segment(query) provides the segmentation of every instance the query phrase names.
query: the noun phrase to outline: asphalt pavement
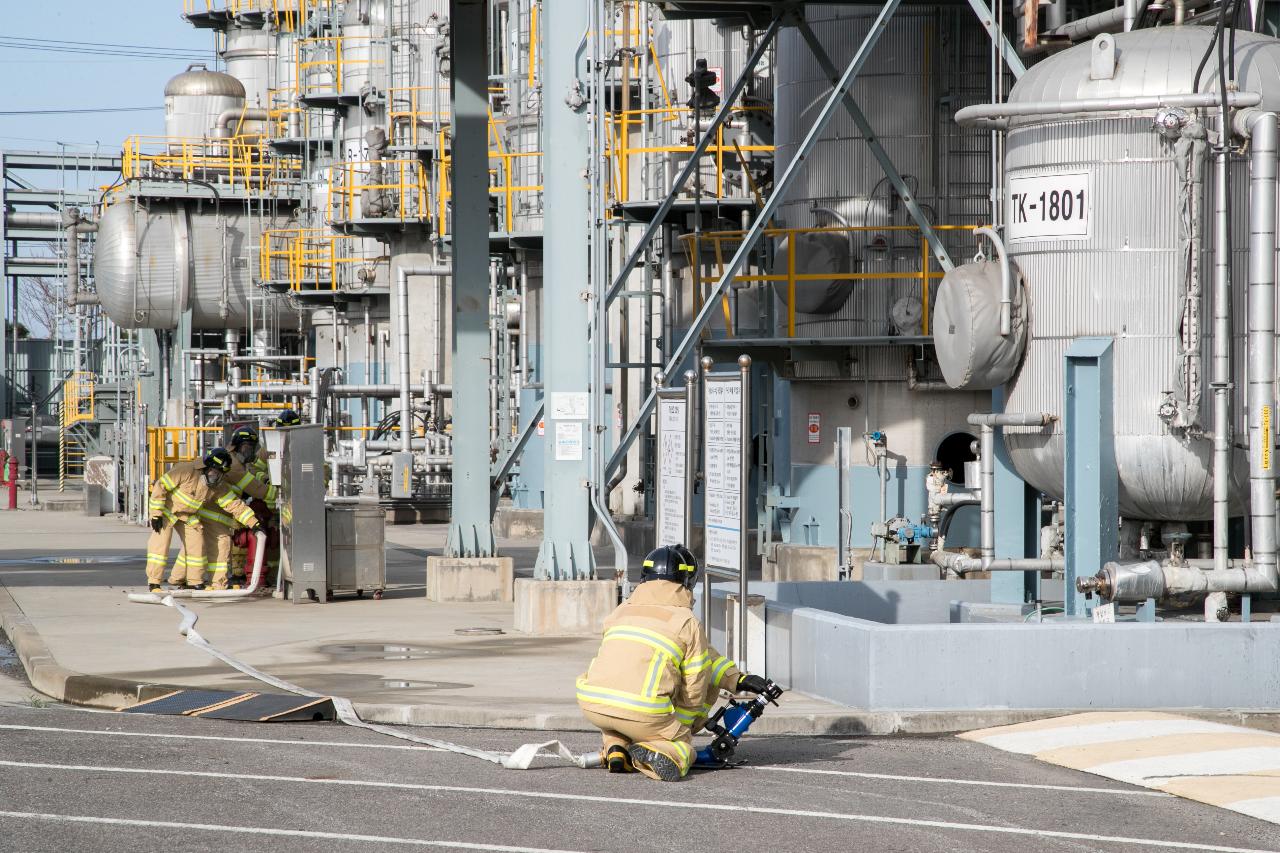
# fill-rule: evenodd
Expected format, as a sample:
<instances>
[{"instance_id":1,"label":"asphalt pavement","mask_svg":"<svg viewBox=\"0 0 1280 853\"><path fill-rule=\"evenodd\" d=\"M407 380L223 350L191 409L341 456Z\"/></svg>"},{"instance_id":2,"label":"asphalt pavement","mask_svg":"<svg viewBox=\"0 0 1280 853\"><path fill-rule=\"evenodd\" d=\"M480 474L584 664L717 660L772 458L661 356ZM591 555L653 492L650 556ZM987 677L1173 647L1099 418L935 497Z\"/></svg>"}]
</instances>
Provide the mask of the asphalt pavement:
<instances>
[{"instance_id":1,"label":"asphalt pavement","mask_svg":"<svg viewBox=\"0 0 1280 853\"><path fill-rule=\"evenodd\" d=\"M521 772L332 723L262 724L100 712L62 706L38 707L0 704L0 849L7 851L271 851L370 851L392 849L603 851L965 851L1280 850L1280 827L1160 793L1134 788L953 738L747 738L738 754L751 762L741 769L696 774L676 785L546 764ZM530 733L485 729L414 729L425 736L505 751L530 739ZM569 748L585 752L597 743L588 733L564 733Z\"/></svg>"}]
</instances>

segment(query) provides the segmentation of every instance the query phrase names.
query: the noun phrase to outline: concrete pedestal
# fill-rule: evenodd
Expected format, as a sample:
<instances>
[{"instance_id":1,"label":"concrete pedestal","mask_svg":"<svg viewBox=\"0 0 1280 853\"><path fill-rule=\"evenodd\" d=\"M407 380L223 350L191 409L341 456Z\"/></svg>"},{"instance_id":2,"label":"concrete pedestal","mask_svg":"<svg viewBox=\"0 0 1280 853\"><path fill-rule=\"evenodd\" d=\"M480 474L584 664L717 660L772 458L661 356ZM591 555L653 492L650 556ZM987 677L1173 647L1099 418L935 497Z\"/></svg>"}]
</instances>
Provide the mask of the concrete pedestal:
<instances>
[{"instance_id":1,"label":"concrete pedestal","mask_svg":"<svg viewBox=\"0 0 1280 853\"><path fill-rule=\"evenodd\" d=\"M804 581L834 581L839 579L835 548L784 544L778 544L775 553L775 561L764 563L762 576L765 581L785 582ZM860 580L862 562L865 558L864 552L857 552L852 580Z\"/></svg>"},{"instance_id":2,"label":"concrete pedestal","mask_svg":"<svg viewBox=\"0 0 1280 853\"><path fill-rule=\"evenodd\" d=\"M514 561L509 557L468 558L428 557L426 573L427 600L439 602L513 601Z\"/></svg>"},{"instance_id":3,"label":"concrete pedestal","mask_svg":"<svg viewBox=\"0 0 1280 853\"><path fill-rule=\"evenodd\" d=\"M618 586L613 580L581 581L546 581L520 579L515 582L515 603L514 630L536 635L569 635L600 634L604 620L618 604Z\"/></svg>"}]
</instances>

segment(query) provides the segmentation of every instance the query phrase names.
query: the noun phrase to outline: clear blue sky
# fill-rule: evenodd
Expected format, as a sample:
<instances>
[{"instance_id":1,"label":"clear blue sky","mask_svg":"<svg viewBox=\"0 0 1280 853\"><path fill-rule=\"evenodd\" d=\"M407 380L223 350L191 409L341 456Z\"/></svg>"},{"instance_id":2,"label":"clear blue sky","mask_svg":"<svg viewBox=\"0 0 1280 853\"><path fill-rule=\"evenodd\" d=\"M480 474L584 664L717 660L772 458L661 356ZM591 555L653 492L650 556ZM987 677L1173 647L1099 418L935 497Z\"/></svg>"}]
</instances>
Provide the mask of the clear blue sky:
<instances>
[{"instance_id":1,"label":"clear blue sky","mask_svg":"<svg viewBox=\"0 0 1280 853\"><path fill-rule=\"evenodd\" d=\"M187 59L144 59L73 52L20 49L13 44L37 45L32 39L135 45L202 54L213 68L213 34L207 30L197 30L182 19L183 0L4 0L0 27L0 110L81 109L112 107L162 107L164 82L187 67ZM144 112L92 113L61 115L0 115L0 149L55 149L59 141L116 151L125 137L134 134L162 135L163 109ZM51 45L39 44L78 51L86 48L75 45ZM129 48L87 48L125 51Z\"/></svg>"}]
</instances>

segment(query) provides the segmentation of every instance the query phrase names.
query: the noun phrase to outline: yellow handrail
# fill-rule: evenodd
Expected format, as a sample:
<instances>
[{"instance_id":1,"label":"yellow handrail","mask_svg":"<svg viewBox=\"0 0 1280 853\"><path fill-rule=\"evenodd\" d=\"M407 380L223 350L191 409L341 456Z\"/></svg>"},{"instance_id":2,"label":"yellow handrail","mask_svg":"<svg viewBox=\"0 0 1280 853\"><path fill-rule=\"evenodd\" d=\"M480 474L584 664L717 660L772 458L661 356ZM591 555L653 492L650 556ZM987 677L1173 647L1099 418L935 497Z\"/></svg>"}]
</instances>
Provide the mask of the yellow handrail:
<instances>
[{"instance_id":1,"label":"yellow handrail","mask_svg":"<svg viewBox=\"0 0 1280 853\"><path fill-rule=\"evenodd\" d=\"M737 274L734 283L766 283L785 284L787 293L787 337L796 337L796 295L797 283L812 281L833 281L874 282L915 280L919 282L922 311L920 334L931 335L929 302L932 281L944 277L942 272L931 269L931 252L927 240L916 225L888 225L884 226L855 226L792 228L767 228L762 231L765 236L786 239L785 262L781 272ZM915 271L884 271L868 272L838 271L819 273L799 273L796 267L797 237L806 234L844 234L858 233L914 232L919 243L919 269ZM739 244L747 232L740 230L702 233L698 238L705 244L710 244L715 254L718 269L723 270L723 244ZM701 286L717 283L721 275L698 275L696 298L701 299ZM980 226L972 225L933 225L933 231L971 231ZM692 233L681 236L686 254L692 257ZM731 329L726 302L726 330Z\"/></svg>"},{"instance_id":2,"label":"yellow handrail","mask_svg":"<svg viewBox=\"0 0 1280 853\"><path fill-rule=\"evenodd\" d=\"M435 132L441 125L449 122L451 117L448 101L449 95L446 89L441 88L442 96L441 109L432 109L432 98L438 87L424 86L405 86L389 88L389 118L392 131L392 144L418 146L426 141L426 134ZM402 129L406 127L409 131L406 135Z\"/></svg>"},{"instance_id":3,"label":"yellow handrail","mask_svg":"<svg viewBox=\"0 0 1280 853\"><path fill-rule=\"evenodd\" d=\"M425 168L419 159L395 159L376 161L361 160L345 161L335 164L330 171L329 188L330 209L329 222L348 222L361 219L387 219L405 222L430 222L431 206L428 181ZM375 201L387 207L371 212L364 208Z\"/></svg>"},{"instance_id":4,"label":"yellow handrail","mask_svg":"<svg viewBox=\"0 0 1280 853\"><path fill-rule=\"evenodd\" d=\"M94 374L90 372L78 371L73 373L63 383L62 425L66 427L75 423L92 420L94 413L94 395L95 391Z\"/></svg>"},{"instance_id":5,"label":"yellow handrail","mask_svg":"<svg viewBox=\"0 0 1280 853\"><path fill-rule=\"evenodd\" d=\"M255 135L243 135L222 139L158 136L132 136L126 139L122 148L122 176L127 179L153 177L180 178L187 180L221 176L246 188L260 188L275 181L295 179L301 174L301 159L293 156L279 156L271 151L265 138Z\"/></svg>"}]
</instances>

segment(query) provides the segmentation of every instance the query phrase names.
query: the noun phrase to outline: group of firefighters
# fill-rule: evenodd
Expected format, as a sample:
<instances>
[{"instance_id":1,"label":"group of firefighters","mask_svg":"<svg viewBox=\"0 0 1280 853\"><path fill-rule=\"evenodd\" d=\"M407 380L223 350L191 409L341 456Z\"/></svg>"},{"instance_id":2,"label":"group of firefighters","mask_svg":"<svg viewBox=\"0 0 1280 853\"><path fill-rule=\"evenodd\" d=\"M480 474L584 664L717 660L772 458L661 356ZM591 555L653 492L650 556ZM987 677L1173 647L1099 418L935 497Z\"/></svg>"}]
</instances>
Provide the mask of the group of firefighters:
<instances>
[{"instance_id":1,"label":"group of firefighters","mask_svg":"<svg viewBox=\"0 0 1280 853\"><path fill-rule=\"evenodd\" d=\"M661 781L676 781L687 775L696 758L691 739L709 717L721 691L763 693L770 685L764 677L740 672L735 663L714 650L692 608L698 563L687 547L678 545L656 548L643 562L640 586L606 619L600 650L576 685L578 703L586 718L603 733L602 764L614 773L638 772ZM230 565L233 532L242 527L254 531L266 524L276 504L276 487L271 484L266 461L259 456L260 436L256 429L246 426L233 430L225 448L215 448L201 459L177 464L154 483L150 498L151 537L148 544L147 575L150 592L160 592L172 536L178 535L182 548L169 577L171 587L204 590L206 569L216 591L245 584L244 565ZM281 426L298 425L298 415L289 409L275 424Z\"/></svg>"},{"instance_id":2,"label":"group of firefighters","mask_svg":"<svg viewBox=\"0 0 1280 853\"><path fill-rule=\"evenodd\" d=\"M245 582L245 565L232 563L233 536L240 527L254 532L266 526L276 507L277 489L271 482L266 460L260 456L261 438L256 428L246 425L233 430L225 447L214 448L200 459L177 463L153 483L149 499L150 537L147 549L147 579L150 592L163 592L163 578L173 536L177 536L182 548L171 569L168 582L172 588L204 590L206 571L210 576L210 587L215 590L241 587ZM296 412L287 409L274 423L278 426L297 426L301 421Z\"/></svg>"}]
</instances>

